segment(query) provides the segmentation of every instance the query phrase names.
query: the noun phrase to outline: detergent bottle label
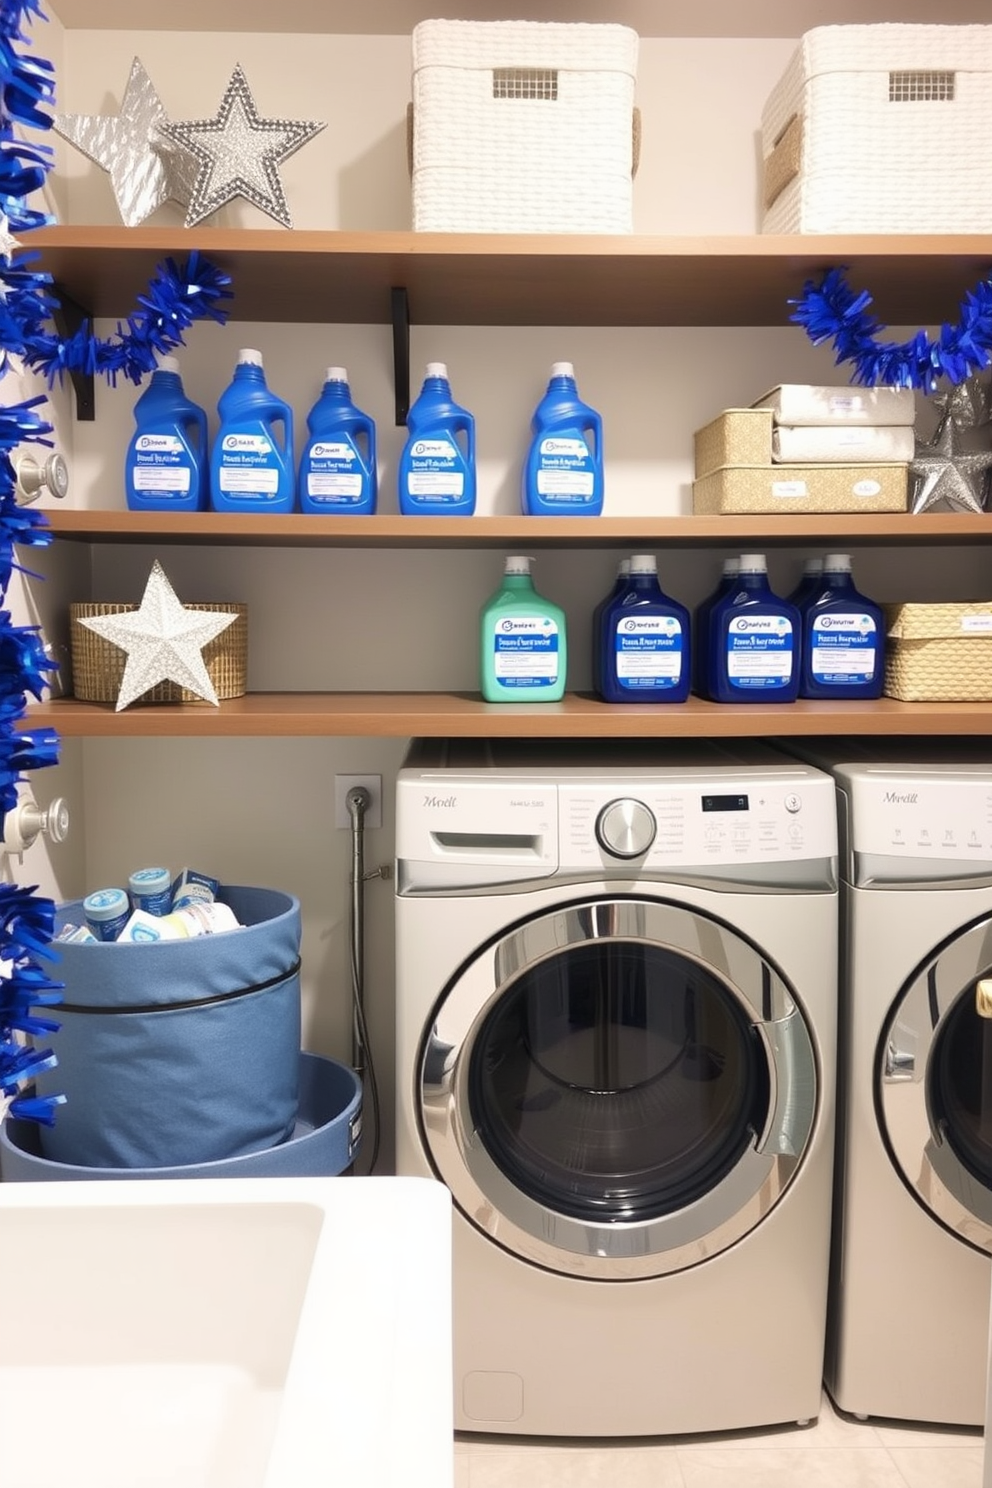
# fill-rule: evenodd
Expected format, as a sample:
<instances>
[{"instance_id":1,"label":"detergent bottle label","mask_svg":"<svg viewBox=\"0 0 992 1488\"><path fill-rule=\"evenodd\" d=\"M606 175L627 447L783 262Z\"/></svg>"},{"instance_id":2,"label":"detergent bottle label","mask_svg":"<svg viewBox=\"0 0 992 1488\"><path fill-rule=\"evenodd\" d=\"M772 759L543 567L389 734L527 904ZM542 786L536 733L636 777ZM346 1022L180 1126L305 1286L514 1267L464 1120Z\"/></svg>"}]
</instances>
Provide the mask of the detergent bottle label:
<instances>
[{"instance_id":1,"label":"detergent bottle label","mask_svg":"<svg viewBox=\"0 0 992 1488\"><path fill-rule=\"evenodd\" d=\"M617 684L632 691L677 687L682 675L684 637L682 624L676 616L631 616L620 617L615 626L615 667Z\"/></svg>"},{"instance_id":2,"label":"detergent bottle label","mask_svg":"<svg viewBox=\"0 0 992 1488\"><path fill-rule=\"evenodd\" d=\"M865 613L845 612L818 616L813 620L809 667L816 682L835 683L867 682L873 677L876 665L877 629L874 617Z\"/></svg>"},{"instance_id":3,"label":"detergent bottle label","mask_svg":"<svg viewBox=\"0 0 992 1488\"><path fill-rule=\"evenodd\" d=\"M190 491L192 474L189 451L176 433L147 433L138 435L133 442L133 461L131 471L131 480L135 491L161 494L176 493L185 495Z\"/></svg>"},{"instance_id":4,"label":"detergent bottle label","mask_svg":"<svg viewBox=\"0 0 992 1488\"><path fill-rule=\"evenodd\" d=\"M493 670L496 680L503 688L554 686L559 679L559 627L551 617L527 617L515 616L498 620L494 632Z\"/></svg>"},{"instance_id":5,"label":"detergent bottle label","mask_svg":"<svg viewBox=\"0 0 992 1488\"><path fill-rule=\"evenodd\" d=\"M590 449L579 431L545 435L538 440L535 480L537 494L548 504L562 503L593 502L595 495L595 465Z\"/></svg>"},{"instance_id":6,"label":"detergent bottle label","mask_svg":"<svg viewBox=\"0 0 992 1488\"><path fill-rule=\"evenodd\" d=\"M306 495L313 503L340 506L354 505L363 499L365 487L363 466L357 448L350 440L342 438L334 440L315 440L309 448L306 478Z\"/></svg>"},{"instance_id":7,"label":"detergent bottle label","mask_svg":"<svg viewBox=\"0 0 992 1488\"><path fill-rule=\"evenodd\" d=\"M438 437L414 439L409 448L409 464L406 478L408 494L421 500L443 504L447 501L462 500L465 490L464 459L461 450L453 438L442 435Z\"/></svg>"},{"instance_id":8,"label":"detergent bottle label","mask_svg":"<svg viewBox=\"0 0 992 1488\"><path fill-rule=\"evenodd\" d=\"M220 441L220 466L218 474L218 484L221 492L227 494L249 494L265 498L278 496L281 469L276 447L260 425L250 429L227 429Z\"/></svg>"},{"instance_id":9,"label":"detergent bottle label","mask_svg":"<svg viewBox=\"0 0 992 1488\"><path fill-rule=\"evenodd\" d=\"M733 617L728 625L726 660L729 685L745 690L771 689L787 687L792 677L794 639L792 622L784 615L743 615Z\"/></svg>"}]
</instances>

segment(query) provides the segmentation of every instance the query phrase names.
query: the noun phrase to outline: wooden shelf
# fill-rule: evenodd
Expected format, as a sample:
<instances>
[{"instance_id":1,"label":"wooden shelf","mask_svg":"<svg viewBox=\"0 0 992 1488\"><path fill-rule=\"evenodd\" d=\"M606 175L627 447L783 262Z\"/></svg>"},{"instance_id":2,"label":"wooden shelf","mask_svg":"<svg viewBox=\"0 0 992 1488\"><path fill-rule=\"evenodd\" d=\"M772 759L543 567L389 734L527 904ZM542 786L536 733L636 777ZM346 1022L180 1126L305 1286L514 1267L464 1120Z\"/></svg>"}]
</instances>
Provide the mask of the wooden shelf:
<instances>
[{"instance_id":1,"label":"wooden shelf","mask_svg":"<svg viewBox=\"0 0 992 1488\"><path fill-rule=\"evenodd\" d=\"M988 735L992 730L992 704L956 703L905 703L885 698L871 703L798 702L790 705L718 705L694 697L681 705L608 705L587 694L570 695L557 705L486 704L473 693L262 693L219 704L133 705L117 714L111 705L59 700L30 706L26 721L29 727L53 726L63 738L98 738L410 736L567 738L750 737L832 735Z\"/></svg>"},{"instance_id":2,"label":"wooden shelf","mask_svg":"<svg viewBox=\"0 0 992 1488\"><path fill-rule=\"evenodd\" d=\"M198 249L232 277L231 316L238 320L303 323L392 323L392 289L405 288L413 324L644 326L787 326L793 297L830 266L847 265L850 285L873 294L873 312L885 323L917 325L959 319L961 298L992 267L992 235L829 235L666 237L377 233L261 229L58 227L32 232L29 245L63 291L93 316L118 318L134 310L156 263Z\"/></svg>"},{"instance_id":3,"label":"wooden shelf","mask_svg":"<svg viewBox=\"0 0 992 1488\"><path fill-rule=\"evenodd\" d=\"M895 544L948 545L992 541L992 514L938 513L885 515L727 516L555 518L509 516L459 518L382 516L345 518L296 515L234 515L211 512L180 514L58 508L44 512L52 531L60 541L111 543L291 547L420 548L495 548L520 545L543 548L584 544L601 548L628 548L633 544L688 547L711 546L734 548L745 542L788 547L825 543L844 547Z\"/></svg>"}]
</instances>

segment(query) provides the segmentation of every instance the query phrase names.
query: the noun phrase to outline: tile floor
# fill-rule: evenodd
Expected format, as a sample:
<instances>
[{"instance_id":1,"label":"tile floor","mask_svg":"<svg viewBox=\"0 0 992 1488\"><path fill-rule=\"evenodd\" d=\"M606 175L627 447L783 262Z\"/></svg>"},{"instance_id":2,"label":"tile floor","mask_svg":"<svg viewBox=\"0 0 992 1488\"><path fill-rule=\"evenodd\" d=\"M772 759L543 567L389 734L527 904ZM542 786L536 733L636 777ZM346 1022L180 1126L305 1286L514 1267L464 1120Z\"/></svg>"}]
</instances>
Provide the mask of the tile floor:
<instances>
[{"instance_id":1,"label":"tile floor","mask_svg":"<svg viewBox=\"0 0 992 1488\"><path fill-rule=\"evenodd\" d=\"M983 1438L980 1430L917 1427L878 1421L863 1423L839 1416L825 1395L820 1416L813 1425L707 1436L604 1442L457 1435L455 1446L455 1488L983 1488Z\"/></svg>"}]
</instances>

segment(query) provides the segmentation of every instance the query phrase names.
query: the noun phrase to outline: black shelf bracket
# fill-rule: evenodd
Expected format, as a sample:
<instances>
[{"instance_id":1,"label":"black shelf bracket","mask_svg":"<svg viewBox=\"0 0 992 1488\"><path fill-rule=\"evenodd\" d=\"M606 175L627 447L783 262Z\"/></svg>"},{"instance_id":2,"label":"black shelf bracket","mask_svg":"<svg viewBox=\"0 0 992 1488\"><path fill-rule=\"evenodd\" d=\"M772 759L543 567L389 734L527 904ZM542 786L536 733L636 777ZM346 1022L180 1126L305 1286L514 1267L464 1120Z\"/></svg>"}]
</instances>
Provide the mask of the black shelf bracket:
<instances>
[{"instance_id":1,"label":"black shelf bracket","mask_svg":"<svg viewBox=\"0 0 992 1488\"><path fill-rule=\"evenodd\" d=\"M404 287L392 287L391 292L391 316L393 332L394 389L395 395L395 421L397 426L405 425L410 403L410 380L409 359L410 351L408 294Z\"/></svg>"},{"instance_id":2,"label":"black shelf bracket","mask_svg":"<svg viewBox=\"0 0 992 1488\"><path fill-rule=\"evenodd\" d=\"M56 283L53 287L56 300L52 315L56 330L61 338L68 338L75 334L81 325L92 318ZM93 421L95 417L95 380L93 374L79 371L69 371L75 395L76 416L79 421Z\"/></svg>"}]
</instances>

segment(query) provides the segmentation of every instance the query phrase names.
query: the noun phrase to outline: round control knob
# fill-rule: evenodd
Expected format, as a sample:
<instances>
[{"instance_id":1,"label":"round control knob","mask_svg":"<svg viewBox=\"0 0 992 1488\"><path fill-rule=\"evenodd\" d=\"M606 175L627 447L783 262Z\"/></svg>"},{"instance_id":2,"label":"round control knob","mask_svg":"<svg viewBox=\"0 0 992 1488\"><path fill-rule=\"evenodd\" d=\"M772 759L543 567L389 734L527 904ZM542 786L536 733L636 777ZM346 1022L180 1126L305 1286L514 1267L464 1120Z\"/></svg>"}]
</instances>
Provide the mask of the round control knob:
<instances>
[{"instance_id":1,"label":"round control knob","mask_svg":"<svg viewBox=\"0 0 992 1488\"><path fill-rule=\"evenodd\" d=\"M657 828L653 814L645 804L633 798L622 798L610 802L599 814L596 824L596 837L603 849L613 856L624 859L633 859L641 856L648 851L654 841Z\"/></svg>"}]
</instances>

